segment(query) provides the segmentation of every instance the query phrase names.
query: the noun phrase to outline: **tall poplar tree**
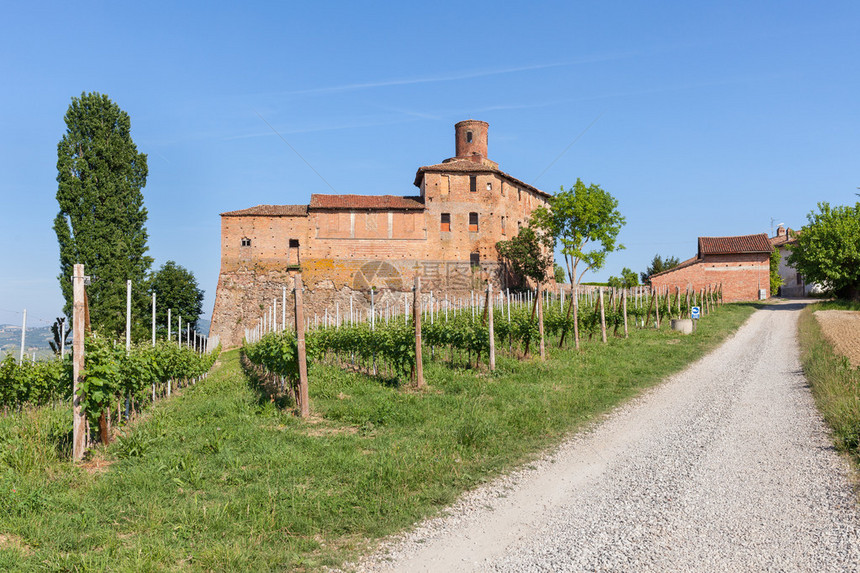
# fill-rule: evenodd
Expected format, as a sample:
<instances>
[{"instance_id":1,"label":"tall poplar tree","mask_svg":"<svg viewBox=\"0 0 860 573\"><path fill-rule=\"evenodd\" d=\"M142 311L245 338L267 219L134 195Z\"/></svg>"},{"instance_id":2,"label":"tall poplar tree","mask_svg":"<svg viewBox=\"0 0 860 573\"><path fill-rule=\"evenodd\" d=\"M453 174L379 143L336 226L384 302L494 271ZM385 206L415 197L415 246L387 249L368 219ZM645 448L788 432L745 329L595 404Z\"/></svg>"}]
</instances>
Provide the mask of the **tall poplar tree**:
<instances>
[{"instance_id":1,"label":"tall poplar tree","mask_svg":"<svg viewBox=\"0 0 860 573\"><path fill-rule=\"evenodd\" d=\"M60 250L60 284L66 303L63 310L68 317L72 314L72 275L74 263L85 264L85 272L94 278L87 291L92 326L106 332L119 333L125 330L126 280L132 279L133 314L139 319L147 312L146 276L153 259L145 255L147 250L146 211L141 190L145 185L148 172L146 155L138 152L130 134L130 117L105 95L93 92L73 99L64 118L67 128L58 146L57 176L59 212L54 223Z\"/></svg>"}]
</instances>

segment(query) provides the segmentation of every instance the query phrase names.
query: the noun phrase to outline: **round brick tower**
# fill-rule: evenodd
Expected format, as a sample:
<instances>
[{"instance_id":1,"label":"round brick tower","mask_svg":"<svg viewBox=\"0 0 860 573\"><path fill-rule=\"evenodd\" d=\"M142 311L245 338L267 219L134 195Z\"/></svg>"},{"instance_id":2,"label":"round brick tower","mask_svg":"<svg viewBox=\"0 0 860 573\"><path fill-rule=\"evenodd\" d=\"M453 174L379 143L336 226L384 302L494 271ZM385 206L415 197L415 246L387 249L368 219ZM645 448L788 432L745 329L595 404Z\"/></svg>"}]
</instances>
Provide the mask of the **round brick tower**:
<instances>
[{"instance_id":1,"label":"round brick tower","mask_svg":"<svg viewBox=\"0 0 860 573\"><path fill-rule=\"evenodd\" d=\"M468 159L480 163L482 159L487 158L488 142L488 123L483 121L475 120L467 120L459 122L455 126L455 154L457 159Z\"/></svg>"}]
</instances>

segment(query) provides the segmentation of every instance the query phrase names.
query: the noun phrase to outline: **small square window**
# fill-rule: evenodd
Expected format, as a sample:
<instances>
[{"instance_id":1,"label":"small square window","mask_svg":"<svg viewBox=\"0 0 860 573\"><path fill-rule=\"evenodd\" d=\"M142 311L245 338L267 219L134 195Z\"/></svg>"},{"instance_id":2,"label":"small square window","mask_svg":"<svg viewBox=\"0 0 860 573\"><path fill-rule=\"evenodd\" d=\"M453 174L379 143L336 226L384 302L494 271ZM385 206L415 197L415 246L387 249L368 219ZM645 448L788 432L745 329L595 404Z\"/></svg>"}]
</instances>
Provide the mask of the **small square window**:
<instances>
[{"instance_id":1,"label":"small square window","mask_svg":"<svg viewBox=\"0 0 860 573\"><path fill-rule=\"evenodd\" d=\"M451 228L450 221L451 221L449 213L441 213L441 225L440 230L443 232L450 232Z\"/></svg>"},{"instance_id":2,"label":"small square window","mask_svg":"<svg viewBox=\"0 0 860 573\"><path fill-rule=\"evenodd\" d=\"M298 248L299 246L299 240L297 239L289 239L289 247L292 248Z\"/></svg>"},{"instance_id":3,"label":"small square window","mask_svg":"<svg viewBox=\"0 0 860 573\"><path fill-rule=\"evenodd\" d=\"M476 192L477 190L477 180L476 176L470 176L470 192Z\"/></svg>"},{"instance_id":4,"label":"small square window","mask_svg":"<svg viewBox=\"0 0 860 573\"><path fill-rule=\"evenodd\" d=\"M246 237L243 237L241 240L241 246L244 247L250 247L251 245L251 239Z\"/></svg>"},{"instance_id":5,"label":"small square window","mask_svg":"<svg viewBox=\"0 0 860 573\"><path fill-rule=\"evenodd\" d=\"M473 212L469 214L469 232L478 232L478 213Z\"/></svg>"}]
</instances>

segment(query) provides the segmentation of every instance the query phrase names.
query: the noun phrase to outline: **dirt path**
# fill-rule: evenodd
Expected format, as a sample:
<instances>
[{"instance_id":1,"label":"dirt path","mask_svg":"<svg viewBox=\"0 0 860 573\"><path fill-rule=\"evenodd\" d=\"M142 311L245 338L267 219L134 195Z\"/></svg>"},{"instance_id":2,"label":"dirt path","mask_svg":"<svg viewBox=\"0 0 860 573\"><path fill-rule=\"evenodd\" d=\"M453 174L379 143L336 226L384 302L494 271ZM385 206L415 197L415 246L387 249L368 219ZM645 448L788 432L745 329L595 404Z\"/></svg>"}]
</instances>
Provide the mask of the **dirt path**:
<instances>
[{"instance_id":1,"label":"dirt path","mask_svg":"<svg viewBox=\"0 0 860 573\"><path fill-rule=\"evenodd\" d=\"M848 464L834 452L800 369L795 333L800 304L782 304L759 311L722 347L639 399L619 409L590 432L574 438L534 466L467 495L442 518L429 521L389 544L357 567L367 571L860 571L860 512L848 483Z\"/></svg>"}]
</instances>

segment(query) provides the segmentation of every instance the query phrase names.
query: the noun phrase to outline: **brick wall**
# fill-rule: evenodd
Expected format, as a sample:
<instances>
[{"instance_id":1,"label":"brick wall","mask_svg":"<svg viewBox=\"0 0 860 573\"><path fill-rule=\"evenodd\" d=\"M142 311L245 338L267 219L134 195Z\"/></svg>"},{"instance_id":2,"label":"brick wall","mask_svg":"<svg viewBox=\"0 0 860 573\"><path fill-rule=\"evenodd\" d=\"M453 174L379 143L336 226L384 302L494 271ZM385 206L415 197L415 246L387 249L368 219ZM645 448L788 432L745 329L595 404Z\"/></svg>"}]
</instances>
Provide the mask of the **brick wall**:
<instances>
[{"instance_id":1,"label":"brick wall","mask_svg":"<svg viewBox=\"0 0 860 573\"><path fill-rule=\"evenodd\" d=\"M677 286L683 291L689 288L697 290L722 284L724 299L727 302L758 300L758 289L765 289L769 297L769 256L766 252L757 254L709 255L690 265L651 278L652 288L659 291L668 289L674 291Z\"/></svg>"},{"instance_id":2,"label":"brick wall","mask_svg":"<svg viewBox=\"0 0 860 573\"><path fill-rule=\"evenodd\" d=\"M499 286L506 286L495 244L515 236L537 206L546 204L546 197L498 171L497 164L486 158L487 123L472 121L458 124L456 145L458 154L478 153L480 168L459 172L449 164L426 169L419 183L424 203L424 210L316 208L295 216L253 216L229 214L222 215L221 244L222 259L210 334L219 334L226 349L240 344L245 328L253 327L257 319L276 297L280 306L282 287L292 288L292 273L301 270L307 291L305 298L309 317L339 305L344 309L368 301L371 286L377 288L383 305L402 298L403 292L411 292L415 274L421 275L423 291L434 290L468 298L472 290L481 290L489 277ZM449 216L450 230L442 231L442 213ZM467 129L473 130L473 142L465 141ZM480 264L474 267L472 254L478 253ZM290 241L298 241L299 248L290 248ZM477 229L469 227L477 216ZM243 239L251 245L242 246Z\"/></svg>"}]
</instances>

